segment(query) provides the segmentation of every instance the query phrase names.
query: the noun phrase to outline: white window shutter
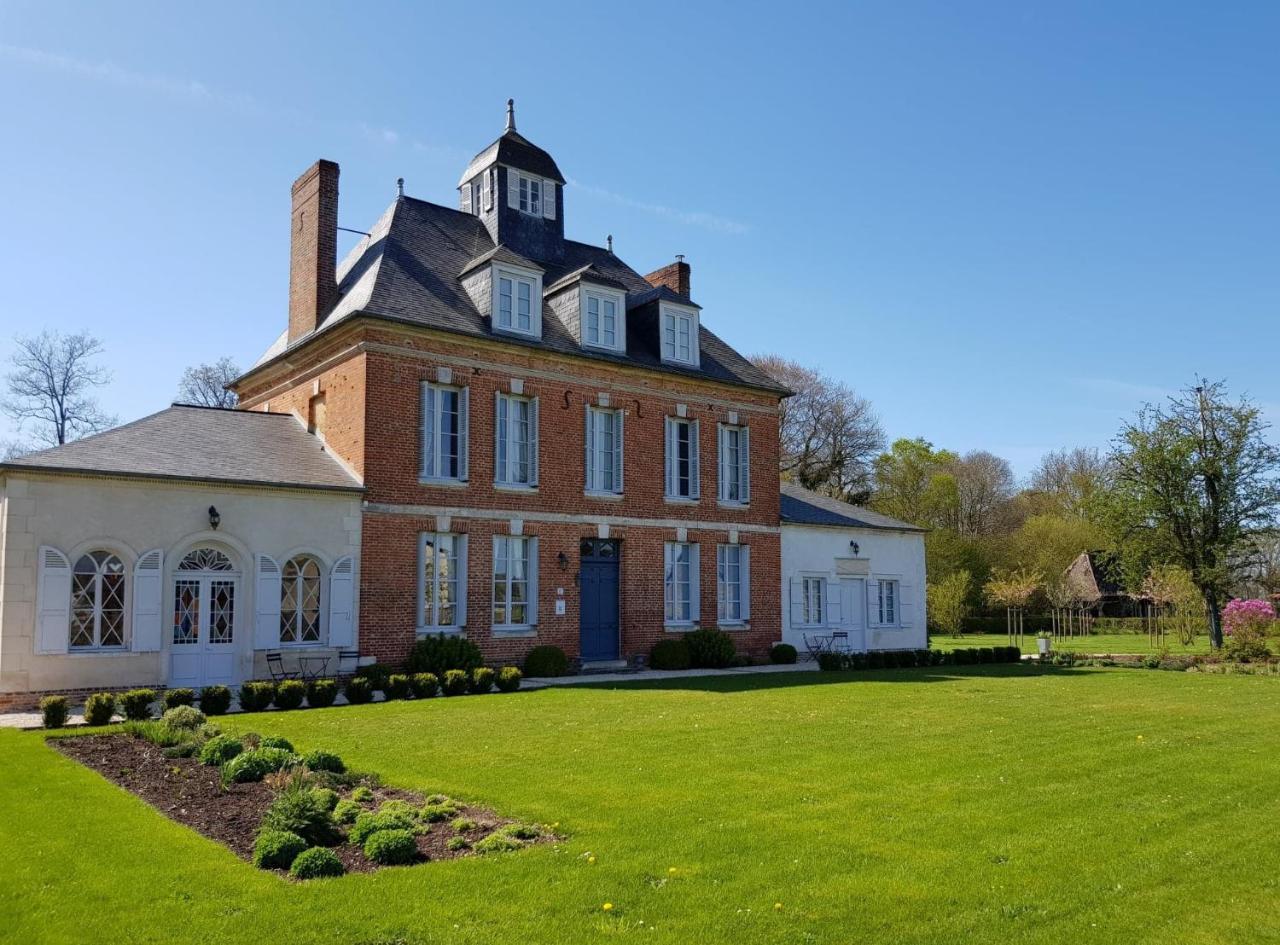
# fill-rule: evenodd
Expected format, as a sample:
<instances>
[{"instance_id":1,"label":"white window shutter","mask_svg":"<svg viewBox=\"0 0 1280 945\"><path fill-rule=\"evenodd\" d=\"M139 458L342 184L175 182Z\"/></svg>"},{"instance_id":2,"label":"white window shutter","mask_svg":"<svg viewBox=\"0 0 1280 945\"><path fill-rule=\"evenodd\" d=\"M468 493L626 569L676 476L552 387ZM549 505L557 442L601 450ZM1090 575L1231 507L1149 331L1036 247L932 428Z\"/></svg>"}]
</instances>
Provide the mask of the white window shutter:
<instances>
[{"instance_id":1,"label":"white window shutter","mask_svg":"<svg viewBox=\"0 0 1280 945\"><path fill-rule=\"evenodd\" d=\"M615 425L614 450L615 492L621 494L624 490L624 467L623 463L624 451L624 411L620 409L615 412L616 421Z\"/></svg>"},{"instance_id":2,"label":"white window shutter","mask_svg":"<svg viewBox=\"0 0 1280 945\"><path fill-rule=\"evenodd\" d=\"M899 625L903 628L909 628L913 626L914 619L915 591L914 585L900 583L898 587L898 611Z\"/></svg>"},{"instance_id":3,"label":"white window shutter","mask_svg":"<svg viewBox=\"0 0 1280 945\"><path fill-rule=\"evenodd\" d=\"M531 400L529 409L530 415L530 441L529 445L530 457L530 485L536 487L539 481L539 400L536 396Z\"/></svg>"},{"instance_id":4,"label":"white window shutter","mask_svg":"<svg viewBox=\"0 0 1280 945\"><path fill-rule=\"evenodd\" d=\"M748 621L750 617L751 585L750 578L750 546L740 546L740 585L741 617L742 621Z\"/></svg>"},{"instance_id":5,"label":"white window shutter","mask_svg":"<svg viewBox=\"0 0 1280 945\"><path fill-rule=\"evenodd\" d=\"M669 417L665 417L664 423L665 461L664 465L665 473L664 491L667 496L676 496L677 484L677 454L676 423Z\"/></svg>"},{"instance_id":6,"label":"white window shutter","mask_svg":"<svg viewBox=\"0 0 1280 945\"><path fill-rule=\"evenodd\" d=\"M459 457L458 466L460 479L466 481L469 477L469 412L470 390L469 386L461 389L459 400Z\"/></svg>"},{"instance_id":7,"label":"white window shutter","mask_svg":"<svg viewBox=\"0 0 1280 945\"><path fill-rule=\"evenodd\" d=\"M794 578L789 582L790 596L790 624L793 628L804 626L804 589L802 579Z\"/></svg>"},{"instance_id":8,"label":"white window shutter","mask_svg":"<svg viewBox=\"0 0 1280 945\"><path fill-rule=\"evenodd\" d=\"M328 642L330 647L351 647L354 643L354 564L352 556L345 556L336 561L330 574L328 629Z\"/></svg>"},{"instance_id":9,"label":"white window shutter","mask_svg":"<svg viewBox=\"0 0 1280 945\"><path fill-rule=\"evenodd\" d=\"M728 496L727 453L726 445L727 431L723 425L719 425L717 429L718 451L718 487L717 496L722 501L726 501Z\"/></svg>"},{"instance_id":10,"label":"white window shutter","mask_svg":"<svg viewBox=\"0 0 1280 945\"><path fill-rule=\"evenodd\" d=\"M700 545L695 543L690 545L690 583L691 605L691 618L695 623L701 619L700 605L701 599L700 576L701 572L700 563Z\"/></svg>"},{"instance_id":11,"label":"white window shutter","mask_svg":"<svg viewBox=\"0 0 1280 945\"><path fill-rule=\"evenodd\" d=\"M506 436L506 423L504 397L498 392L495 396L494 449L494 482L508 482L507 469L505 465L500 465L500 458L502 454L501 445ZM510 455L508 450L508 463L510 460Z\"/></svg>"},{"instance_id":12,"label":"white window shutter","mask_svg":"<svg viewBox=\"0 0 1280 945\"><path fill-rule=\"evenodd\" d=\"M519 209L519 174L511 168L507 168L506 173L507 182L508 202L509 207L515 209Z\"/></svg>"},{"instance_id":13,"label":"white window shutter","mask_svg":"<svg viewBox=\"0 0 1280 945\"><path fill-rule=\"evenodd\" d=\"M277 648L280 642L281 569L277 562L269 556L260 553L257 557L256 575L254 648L260 650Z\"/></svg>"},{"instance_id":14,"label":"white window shutter","mask_svg":"<svg viewBox=\"0 0 1280 945\"><path fill-rule=\"evenodd\" d=\"M749 427L743 426L740 430L739 448L740 470L740 501L744 504L749 503L750 499L750 448Z\"/></svg>"},{"instance_id":15,"label":"white window shutter","mask_svg":"<svg viewBox=\"0 0 1280 945\"><path fill-rule=\"evenodd\" d=\"M433 444L434 436L434 409L436 392L430 385L424 382L422 386L421 407L421 464L421 471L424 476L432 476L437 471L428 465L428 455L434 456L434 448L428 451L428 445Z\"/></svg>"},{"instance_id":16,"label":"white window shutter","mask_svg":"<svg viewBox=\"0 0 1280 945\"><path fill-rule=\"evenodd\" d=\"M595 479L593 467L594 452L593 447L594 432L592 420L592 407L586 406L585 411L584 442L585 446L585 458L584 463L585 487L588 491L594 488Z\"/></svg>"},{"instance_id":17,"label":"white window shutter","mask_svg":"<svg viewBox=\"0 0 1280 945\"><path fill-rule=\"evenodd\" d=\"M673 547L671 543L665 542L663 548L664 603L664 620L670 621L673 611L673 576L672 561Z\"/></svg>"},{"instance_id":18,"label":"white window shutter","mask_svg":"<svg viewBox=\"0 0 1280 945\"><path fill-rule=\"evenodd\" d=\"M542 190L542 206L544 219L555 219L556 215L556 182L544 179Z\"/></svg>"},{"instance_id":19,"label":"white window shutter","mask_svg":"<svg viewBox=\"0 0 1280 945\"><path fill-rule=\"evenodd\" d=\"M824 581L824 600L826 611L825 615L826 623L831 626L839 626L844 623L843 614L843 602L840 584L838 582Z\"/></svg>"},{"instance_id":20,"label":"white window shutter","mask_svg":"<svg viewBox=\"0 0 1280 945\"><path fill-rule=\"evenodd\" d=\"M866 620L867 626L872 627L880 626L879 615L879 585L878 581L872 580L867 580L866 585L866 591L867 611Z\"/></svg>"},{"instance_id":21,"label":"white window shutter","mask_svg":"<svg viewBox=\"0 0 1280 945\"><path fill-rule=\"evenodd\" d=\"M483 204L483 208L486 212L492 209L493 199L493 179L497 169L491 167L484 173L482 181Z\"/></svg>"},{"instance_id":22,"label":"white window shutter","mask_svg":"<svg viewBox=\"0 0 1280 945\"><path fill-rule=\"evenodd\" d=\"M461 628L465 628L467 619L467 611L468 589L467 581L468 567L468 538L465 534L455 538L457 578L457 597L455 609L457 625Z\"/></svg>"},{"instance_id":23,"label":"white window shutter","mask_svg":"<svg viewBox=\"0 0 1280 945\"><path fill-rule=\"evenodd\" d=\"M60 654L68 652L70 628L69 624L72 572L67 557L58 549L48 546L41 546L38 553L38 594L35 650L41 654Z\"/></svg>"},{"instance_id":24,"label":"white window shutter","mask_svg":"<svg viewBox=\"0 0 1280 945\"><path fill-rule=\"evenodd\" d=\"M539 539L531 536L528 540L528 594L529 598L528 607L528 618L530 626L536 626L538 622L538 592L539 562Z\"/></svg>"},{"instance_id":25,"label":"white window shutter","mask_svg":"<svg viewBox=\"0 0 1280 945\"><path fill-rule=\"evenodd\" d=\"M467 213L472 213L472 190L471 183L467 182L461 188L461 211Z\"/></svg>"},{"instance_id":26,"label":"white window shutter","mask_svg":"<svg viewBox=\"0 0 1280 945\"><path fill-rule=\"evenodd\" d=\"M700 498L700 452L699 448L700 428L700 422L695 420L690 423L690 454L691 476L691 497Z\"/></svg>"},{"instance_id":27,"label":"white window shutter","mask_svg":"<svg viewBox=\"0 0 1280 945\"><path fill-rule=\"evenodd\" d=\"M131 649L141 652L153 652L161 649L162 637L162 623L161 616L163 581L163 550L153 549L141 555L135 565L133 574L132 625Z\"/></svg>"}]
</instances>

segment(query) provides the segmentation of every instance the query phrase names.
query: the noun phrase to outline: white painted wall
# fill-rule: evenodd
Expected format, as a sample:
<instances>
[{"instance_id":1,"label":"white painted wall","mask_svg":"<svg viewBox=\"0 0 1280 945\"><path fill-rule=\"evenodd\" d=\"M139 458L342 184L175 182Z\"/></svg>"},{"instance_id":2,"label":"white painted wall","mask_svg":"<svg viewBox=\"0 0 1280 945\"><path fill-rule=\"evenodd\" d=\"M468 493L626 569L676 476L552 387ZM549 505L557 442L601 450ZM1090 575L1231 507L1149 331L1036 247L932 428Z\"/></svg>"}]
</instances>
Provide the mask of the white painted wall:
<instances>
[{"instance_id":1,"label":"white painted wall","mask_svg":"<svg viewBox=\"0 0 1280 945\"><path fill-rule=\"evenodd\" d=\"M781 599L783 640L806 654L804 635L830 634L834 630L848 630L853 649L924 649L927 645L925 602L926 567L923 534L916 532L896 532L887 530L788 525L783 524L781 546L783 584ZM841 580L862 581L863 597L854 607L828 605L822 626L805 626L796 616L792 598L799 593L800 582L805 576L823 579L826 601L840 600ZM878 610L875 586L880 579L897 581L900 594L899 619L889 626L878 625ZM858 542L858 553L855 557L850 542Z\"/></svg>"},{"instance_id":2,"label":"white painted wall","mask_svg":"<svg viewBox=\"0 0 1280 945\"><path fill-rule=\"evenodd\" d=\"M268 554L282 565L292 555L307 551L323 564L326 609L329 569L340 557L352 556L358 568L354 583L357 590L362 502L357 495L318 491L281 490L31 474L0 476L0 693L168 683L174 602L174 571L181 558L194 547L209 543L230 556L240 572L236 596L234 646L236 679L266 676L264 651L254 651L255 555ZM59 549L73 565L83 552L102 546L118 554L126 567L126 650L49 655L36 653L37 554L42 545ZM133 572L138 556L159 547L164 553L161 605L161 650L139 653L131 649ZM208 508L216 505L222 519L217 532L209 529ZM322 635L327 634L327 612L322 619Z\"/></svg>"}]
</instances>

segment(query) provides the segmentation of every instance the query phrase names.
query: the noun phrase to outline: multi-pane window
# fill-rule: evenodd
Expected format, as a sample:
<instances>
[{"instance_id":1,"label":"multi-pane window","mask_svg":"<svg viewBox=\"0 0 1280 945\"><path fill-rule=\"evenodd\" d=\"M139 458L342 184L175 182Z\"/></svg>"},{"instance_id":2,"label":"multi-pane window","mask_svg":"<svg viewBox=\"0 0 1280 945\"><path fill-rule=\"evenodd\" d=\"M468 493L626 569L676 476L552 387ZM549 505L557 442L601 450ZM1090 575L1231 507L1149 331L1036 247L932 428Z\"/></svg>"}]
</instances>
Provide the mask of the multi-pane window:
<instances>
[{"instance_id":1,"label":"multi-pane window","mask_svg":"<svg viewBox=\"0 0 1280 945\"><path fill-rule=\"evenodd\" d=\"M496 402L495 445L495 481L500 484L519 486L536 486L538 479L538 401L534 399L499 393Z\"/></svg>"},{"instance_id":2,"label":"multi-pane window","mask_svg":"<svg viewBox=\"0 0 1280 945\"><path fill-rule=\"evenodd\" d=\"M665 423L666 456L665 493L668 498L679 498L694 499L700 495L699 471L698 422L679 418L667 417Z\"/></svg>"},{"instance_id":3,"label":"multi-pane window","mask_svg":"<svg viewBox=\"0 0 1280 945\"><path fill-rule=\"evenodd\" d=\"M80 556L73 569L70 615L70 649L83 649L121 647L124 643L124 602L125 572L123 564L117 556L107 551L93 551Z\"/></svg>"},{"instance_id":4,"label":"multi-pane window","mask_svg":"<svg viewBox=\"0 0 1280 945\"><path fill-rule=\"evenodd\" d=\"M419 614L419 627L428 630L450 630L459 628L465 621L465 596L466 536L441 533L425 533L420 536L419 562L420 572L421 606Z\"/></svg>"},{"instance_id":5,"label":"multi-pane window","mask_svg":"<svg viewBox=\"0 0 1280 945\"><path fill-rule=\"evenodd\" d=\"M880 580L878 584L878 622L882 625L892 626L897 623L898 617L899 583L895 580Z\"/></svg>"},{"instance_id":6,"label":"multi-pane window","mask_svg":"<svg viewBox=\"0 0 1280 945\"><path fill-rule=\"evenodd\" d=\"M621 313L620 299L617 295L586 291L583 318L584 343L592 346L616 350L621 350L624 346L623 327Z\"/></svg>"},{"instance_id":7,"label":"multi-pane window","mask_svg":"<svg viewBox=\"0 0 1280 945\"><path fill-rule=\"evenodd\" d=\"M721 425L719 429L719 499L724 502L743 504L749 503L750 485L749 444L749 429L744 426Z\"/></svg>"},{"instance_id":8,"label":"multi-pane window","mask_svg":"<svg viewBox=\"0 0 1280 945\"><path fill-rule=\"evenodd\" d=\"M586 413L586 492L621 493L623 489L623 415L621 410L588 406Z\"/></svg>"},{"instance_id":9,"label":"multi-pane window","mask_svg":"<svg viewBox=\"0 0 1280 945\"><path fill-rule=\"evenodd\" d=\"M542 180L519 175L519 197L518 208L523 212L538 216L542 216Z\"/></svg>"},{"instance_id":10,"label":"multi-pane window","mask_svg":"<svg viewBox=\"0 0 1280 945\"><path fill-rule=\"evenodd\" d=\"M492 622L495 627L524 628L536 622L537 539L513 536L495 536L493 542L494 553Z\"/></svg>"},{"instance_id":11,"label":"multi-pane window","mask_svg":"<svg viewBox=\"0 0 1280 945\"><path fill-rule=\"evenodd\" d=\"M691 313L674 310L663 307L662 312L662 358L667 361L688 364L696 364L698 360L697 354L696 317Z\"/></svg>"},{"instance_id":12,"label":"multi-pane window","mask_svg":"<svg viewBox=\"0 0 1280 945\"><path fill-rule=\"evenodd\" d=\"M690 543L670 542L664 546L664 622L669 625L691 624L698 619L698 546Z\"/></svg>"},{"instance_id":13,"label":"multi-pane window","mask_svg":"<svg viewBox=\"0 0 1280 945\"><path fill-rule=\"evenodd\" d=\"M281 592L280 631L279 638L281 644L318 643L320 639L321 587L321 573L318 563L311 557L299 556L287 561L282 571Z\"/></svg>"},{"instance_id":14,"label":"multi-pane window","mask_svg":"<svg viewBox=\"0 0 1280 945\"><path fill-rule=\"evenodd\" d=\"M497 327L509 331L536 335L539 330L538 315L541 302L536 279L505 270L498 270L495 314Z\"/></svg>"},{"instance_id":15,"label":"multi-pane window","mask_svg":"<svg viewBox=\"0 0 1280 945\"><path fill-rule=\"evenodd\" d=\"M825 579L818 577L804 577L801 582L801 605L802 623L809 626L816 626L825 624L826 605L825 594L826 590Z\"/></svg>"},{"instance_id":16,"label":"multi-pane window","mask_svg":"<svg viewBox=\"0 0 1280 945\"><path fill-rule=\"evenodd\" d=\"M745 622L749 617L749 587L750 549L745 546L732 544L717 546L717 571L718 621L731 624Z\"/></svg>"},{"instance_id":17,"label":"multi-pane window","mask_svg":"<svg viewBox=\"0 0 1280 945\"><path fill-rule=\"evenodd\" d=\"M423 454L421 475L425 479L460 480L467 478L468 389L424 383L422 395L422 442Z\"/></svg>"}]
</instances>

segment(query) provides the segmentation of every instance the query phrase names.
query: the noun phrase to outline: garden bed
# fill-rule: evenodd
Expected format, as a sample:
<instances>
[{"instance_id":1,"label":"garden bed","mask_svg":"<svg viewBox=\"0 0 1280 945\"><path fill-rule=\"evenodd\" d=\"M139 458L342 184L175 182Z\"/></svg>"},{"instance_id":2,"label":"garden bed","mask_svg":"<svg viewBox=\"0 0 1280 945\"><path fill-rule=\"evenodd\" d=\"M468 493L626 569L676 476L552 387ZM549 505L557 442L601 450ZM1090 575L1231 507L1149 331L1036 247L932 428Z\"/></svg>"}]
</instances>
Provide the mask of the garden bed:
<instances>
[{"instance_id":1,"label":"garden bed","mask_svg":"<svg viewBox=\"0 0 1280 945\"><path fill-rule=\"evenodd\" d=\"M143 738L124 733L49 739L49 743L66 755L136 795L169 818L231 849L237 856L252 862L255 839L262 821L277 794L267 781L223 784L222 771L193 757L169 757L164 749ZM418 862L475 855L474 845L517 824L488 810L449 799L448 803L457 810L450 818L438 823L420 823L414 831ZM429 800L415 793L381 786L372 778L353 779L350 787L366 786L373 796L362 806L372 812L388 801L402 802L420 810ZM347 872L370 872L381 867L366 857L360 845L351 841L343 829L340 842L330 847ZM539 829L536 836L524 836L519 845L554 839L549 832ZM454 820L471 821L475 826L456 830ZM464 838L469 846L459 847L456 837Z\"/></svg>"}]
</instances>

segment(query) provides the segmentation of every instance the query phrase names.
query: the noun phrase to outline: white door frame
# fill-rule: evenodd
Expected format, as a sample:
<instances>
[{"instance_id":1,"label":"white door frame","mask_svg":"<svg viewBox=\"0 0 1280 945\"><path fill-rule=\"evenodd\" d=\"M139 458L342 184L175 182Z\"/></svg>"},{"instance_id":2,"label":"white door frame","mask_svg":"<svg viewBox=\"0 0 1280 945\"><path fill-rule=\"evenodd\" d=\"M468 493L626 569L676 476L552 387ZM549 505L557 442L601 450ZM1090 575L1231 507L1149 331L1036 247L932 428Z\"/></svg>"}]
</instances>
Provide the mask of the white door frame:
<instances>
[{"instance_id":1,"label":"white door frame","mask_svg":"<svg viewBox=\"0 0 1280 945\"><path fill-rule=\"evenodd\" d=\"M233 686L240 682L240 652L253 628L246 626L243 572L239 569L179 569L182 559L178 559L170 573L167 591L169 603L165 633L166 675L169 686L195 688L218 684ZM182 615L179 609L179 588L192 584L196 588L194 640L185 644L177 642L179 623ZM215 594L229 585L231 599L219 608L215 608ZM230 630L230 639L220 642L213 638L221 626ZM228 549L214 547L234 564L237 555ZM195 550L205 543L196 543L188 551Z\"/></svg>"},{"instance_id":2,"label":"white door frame","mask_svg":"<svg viewBox=\"0 0 1280 945\"><path fill-rule=\"evenodd\" d=\"M866 625L866 577L840 577L839 586L841 609L841 628L849 633L849 650L856 652L865 652L867 648Z\"/></svg>"}]
</instances>

